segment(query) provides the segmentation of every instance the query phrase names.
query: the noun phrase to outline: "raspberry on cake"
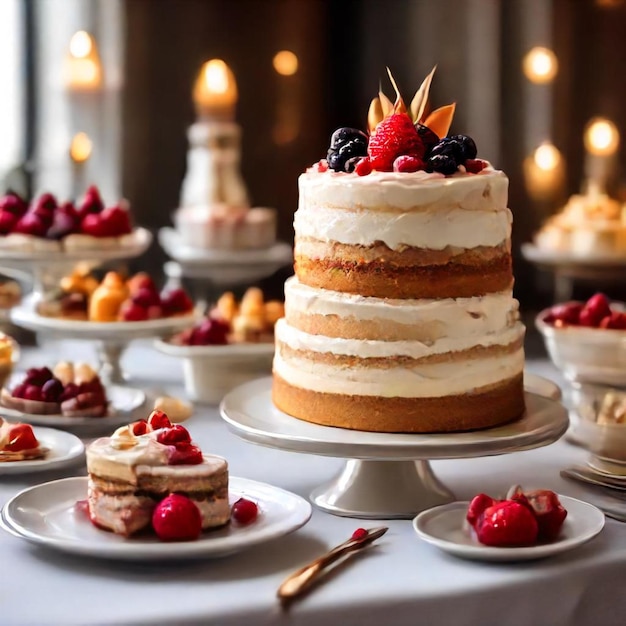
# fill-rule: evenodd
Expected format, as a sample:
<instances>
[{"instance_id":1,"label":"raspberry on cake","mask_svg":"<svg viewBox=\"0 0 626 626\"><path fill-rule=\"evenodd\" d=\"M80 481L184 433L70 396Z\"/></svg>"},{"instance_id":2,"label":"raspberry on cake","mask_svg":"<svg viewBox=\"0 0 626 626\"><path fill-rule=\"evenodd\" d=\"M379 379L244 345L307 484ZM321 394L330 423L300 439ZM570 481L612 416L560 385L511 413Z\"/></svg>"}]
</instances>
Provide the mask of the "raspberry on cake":
<instances>
[{"instance_id":1,"label":"raspberry on cake","mask_svg":"<svg viewBox=\"0 0 626 626\"><path fill-rule=\"evenodd\" d=\"M118 429L112 436L95 440L87 447L88 491L89 518L95 525L127 537L151 526L157 505L172 493L187 497L199 510L202 530L223 526L231 520L228 493L228 463L221 457L204 454L192 442L188 431L180 425L172 425L166 415L160 411L153 411L149 418Z\"/></svg>"},{"instance_id":2,"label":"raspberry on cake","mask_svg":"<svg viewBox=\"0 0 626 626\"><path fill-rule=\"evenodd\" d=\"M285 317L275 325L276 347L273 370L273 400L277 407L290 415L313 423L367 431L429 433L486 428L512 421L523 415L524 326L519 322L518 303L512 296L511 229L512 215L507 206L509 181L504 173L478 161L475 141L464 135L447 136L455 106L441 107L426 116L430 74L407 109L398 93L395 106L382 94L372 103L369 116L370 141L365 147L359 130L343 129L334 132L328 154L328 168L312 167L299 177L299 206L295 216L295 275L285 283ZM355 163L367 158L372 171L354 172Z\"/></svg>"},{"instance_id":3,"label":"raspberry on cake","mask_svg":"<svg viewBox=\"0 0 626 626\"><path fill-rule=\"evenodd\" d=\"M9 422L0 417L0 462L13 462L25 460L31 460L45 457L49 450L41 445L34 434L32 427L28 424Z\"/></svg>"}]
</instances>

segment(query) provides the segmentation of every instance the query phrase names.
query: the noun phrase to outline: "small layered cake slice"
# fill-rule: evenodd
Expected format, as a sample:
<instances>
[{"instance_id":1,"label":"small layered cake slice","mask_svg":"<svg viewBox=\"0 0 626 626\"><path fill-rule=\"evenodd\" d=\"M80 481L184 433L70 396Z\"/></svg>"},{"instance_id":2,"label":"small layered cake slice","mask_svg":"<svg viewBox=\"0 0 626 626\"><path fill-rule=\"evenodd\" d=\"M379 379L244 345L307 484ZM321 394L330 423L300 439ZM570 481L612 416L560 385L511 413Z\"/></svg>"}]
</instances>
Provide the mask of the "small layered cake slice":
<instances>
[{"instance_id":1,"label":"small layered cake slice","mask_svg":"<svg viewBox=\"0 0 626 626\"><path fill-rule=\"evenodd\" d=\"M40 444L35 435L32 428L29 424L9 422L0 417L0 462L12 462L37 459L45 457L49 450Z\"/></svg>"},{"instance_id":2,"label":"small layered cake slice","mask_svg":"<svg viewBox=\"0 0 626 626\"><path fill-rule=\"evenodd\" d=\"M204 454L192 442L188 431L180 425L172 425L164 412L155 409L147 420L141 420L119 429L110 437L97 439L87 448L88 490L88 503L90 519L97 526L127 537L150 527L154 511L158 504L173 493L185 496L194 503L200 513L202 531L229 523L230 509L228 494L228 463L221 457Z\"/></svg>"}]
</instances>

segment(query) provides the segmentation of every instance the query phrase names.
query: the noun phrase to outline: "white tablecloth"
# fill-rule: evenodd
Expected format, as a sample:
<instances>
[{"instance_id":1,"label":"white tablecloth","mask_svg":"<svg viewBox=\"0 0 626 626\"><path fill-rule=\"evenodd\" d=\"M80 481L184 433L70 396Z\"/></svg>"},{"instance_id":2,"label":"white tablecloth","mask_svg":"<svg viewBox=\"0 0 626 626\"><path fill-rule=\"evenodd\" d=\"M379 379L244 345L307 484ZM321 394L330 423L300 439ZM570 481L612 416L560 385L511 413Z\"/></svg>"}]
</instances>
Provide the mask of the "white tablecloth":
<instances>
[{"instance_id":1,"label":"white tablecloth","mask_svg":"<svg viewBox=\"0 0 626 626\"><path fill-rule=\"evenodd\" d=\"M270 624L366 626L455 624L541 626L626 624L626 597L623 591L626 566L626 525L610 520L597 538L575 550L543 561L513 564L492 564L463 561L443 553L417 538L408 520L388 521L390 531L375 545L355 558L287 612L281 612L274 593L285 576L322 552L349 537L356 527L379 525L315 511L309 523L294 534L229 557L190 563L145 564L112 562L68 556L34 546L0 531L0 624L206 624L258 626ZM205 450L227 457L232 475L268 482L307 497L312 489L333 476L342 467L342 460L287 452L250 445L230 433L214 408L201 407L187 424L193 436ZM565 494L585 499L585 488L559 478L559 468L584 460L585 452L563 441L541 449L479 459L434 462L435 473L463 500L480 491L501 493L512 483L551 488ZM130 347L124 362L136 383L182 394L180 362L154 352L148 345L139 343ZM38 350L26 349L23 355L23 366L53 363L59 358L75 359L92 354L88 343L48 343ZM27 478L4 477L0 481L0 504L26 486L86 471L80 467L73 471L31 475ZM529 370L558 377L548 364L530 362Z\"/></svg>"}]
</instances>

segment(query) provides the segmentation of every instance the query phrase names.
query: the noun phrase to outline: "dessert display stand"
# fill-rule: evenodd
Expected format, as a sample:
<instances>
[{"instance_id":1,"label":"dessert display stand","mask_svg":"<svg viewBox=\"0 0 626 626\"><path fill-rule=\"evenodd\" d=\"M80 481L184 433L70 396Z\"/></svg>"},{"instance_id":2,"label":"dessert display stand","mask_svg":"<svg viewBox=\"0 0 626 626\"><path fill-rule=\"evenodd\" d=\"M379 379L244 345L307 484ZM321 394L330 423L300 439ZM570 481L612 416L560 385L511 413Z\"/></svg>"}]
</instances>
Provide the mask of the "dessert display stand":
<instances>
[{"instance_id":1,"label":"dessert display stand","mask_svg":"<svg viewBox=\"0 0 626 626\"><path fill-rule=\"evenodd\" d=\"M122 370L120 361L124 351L130 342L137 339L156 338L177 332L192 325L197 319L197 314L156 319L145 321L96 322L41 316L35 310L36 299L30 297L11 310L11 319L17 325L44 335L66 339L86 340L96 342L101 377L107 382L113 384L124 384L127 379Z\"/></svg>"},{"instance_id":2,"label":"dessert display stand","mask_svg":"<svg viewBox=\"0 0 626 626\"><path fill-rule=\"evenodd\" d=\"M531 243L526 243L521 246L522 254L526 260L534 264L538 267L554 274L554 298L556 302L564 302L572 299L574 279L591 283L596 282L622 284L626 268L626 256L591 254L582 255L569 252L549 251L543 250Z\"/></svg>"},{"instance_id":3,"label":"dessert display stand","mask_svg":"<svg viewBox=\"0 0 626 626\"><path fill-rule=\"evenodd\" d=\"M371 519L405 519L414 517L420 511L455 500L453 492L440 482L432 470L430 460L470 458L504 454L545 446L559 439L568 428L567 410L559 403L560 392L557 386L547 380L526 374L526 413L520 420L500 427L474 432L425 435L363 432L316 425L290 417L276 408L271 400L271 378L264 378L247 383L230 392L221 403L220 412L232 432L249 442L285 450L347 459L345 466L335 479L311 492L311 500L318 508L335 515Z\"/></svg>"},{"instance_id":4,"label":"dessert display stand","mask_svg":"<svg viewBox=\"0 0 626 626\"><path fill-rule=\"evenodd\" d=\"M60 278L78 263L83 263L87 266L97 267L108 262L134 258L143 254L151 244L152 234L146 228L137 228L132 244L109 248L70 251L29 251L7 248L0 248L0 271L8 273L11 269L21 270L28 273L32 276L34 297L40 298L44 293L57 286Z\"/></svg>"}]
</instances>

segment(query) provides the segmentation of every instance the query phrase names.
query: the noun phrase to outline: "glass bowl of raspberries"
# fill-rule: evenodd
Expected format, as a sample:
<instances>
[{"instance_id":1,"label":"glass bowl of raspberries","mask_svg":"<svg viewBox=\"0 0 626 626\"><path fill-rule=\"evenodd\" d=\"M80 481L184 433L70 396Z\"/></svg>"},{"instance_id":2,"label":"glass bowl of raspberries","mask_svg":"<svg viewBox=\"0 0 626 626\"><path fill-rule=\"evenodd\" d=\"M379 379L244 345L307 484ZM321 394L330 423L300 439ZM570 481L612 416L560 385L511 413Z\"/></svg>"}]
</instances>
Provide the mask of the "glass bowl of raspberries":
<instances>
[{"instance_id":1,"label":"glass bowl of raspberries","mask_svg":"<svg viewBox=\"0 0 626 626\"><path fill-rule=\"evenodd\" d=\"M542 335L550 358L568 381L575 383L588 383L621 387L626 389L626 312L623 303L611 302L603 293L596 293L585 302L573 301L555 305L539 313L536 319L536 326Z\"/></svg>"}]
</instances>

